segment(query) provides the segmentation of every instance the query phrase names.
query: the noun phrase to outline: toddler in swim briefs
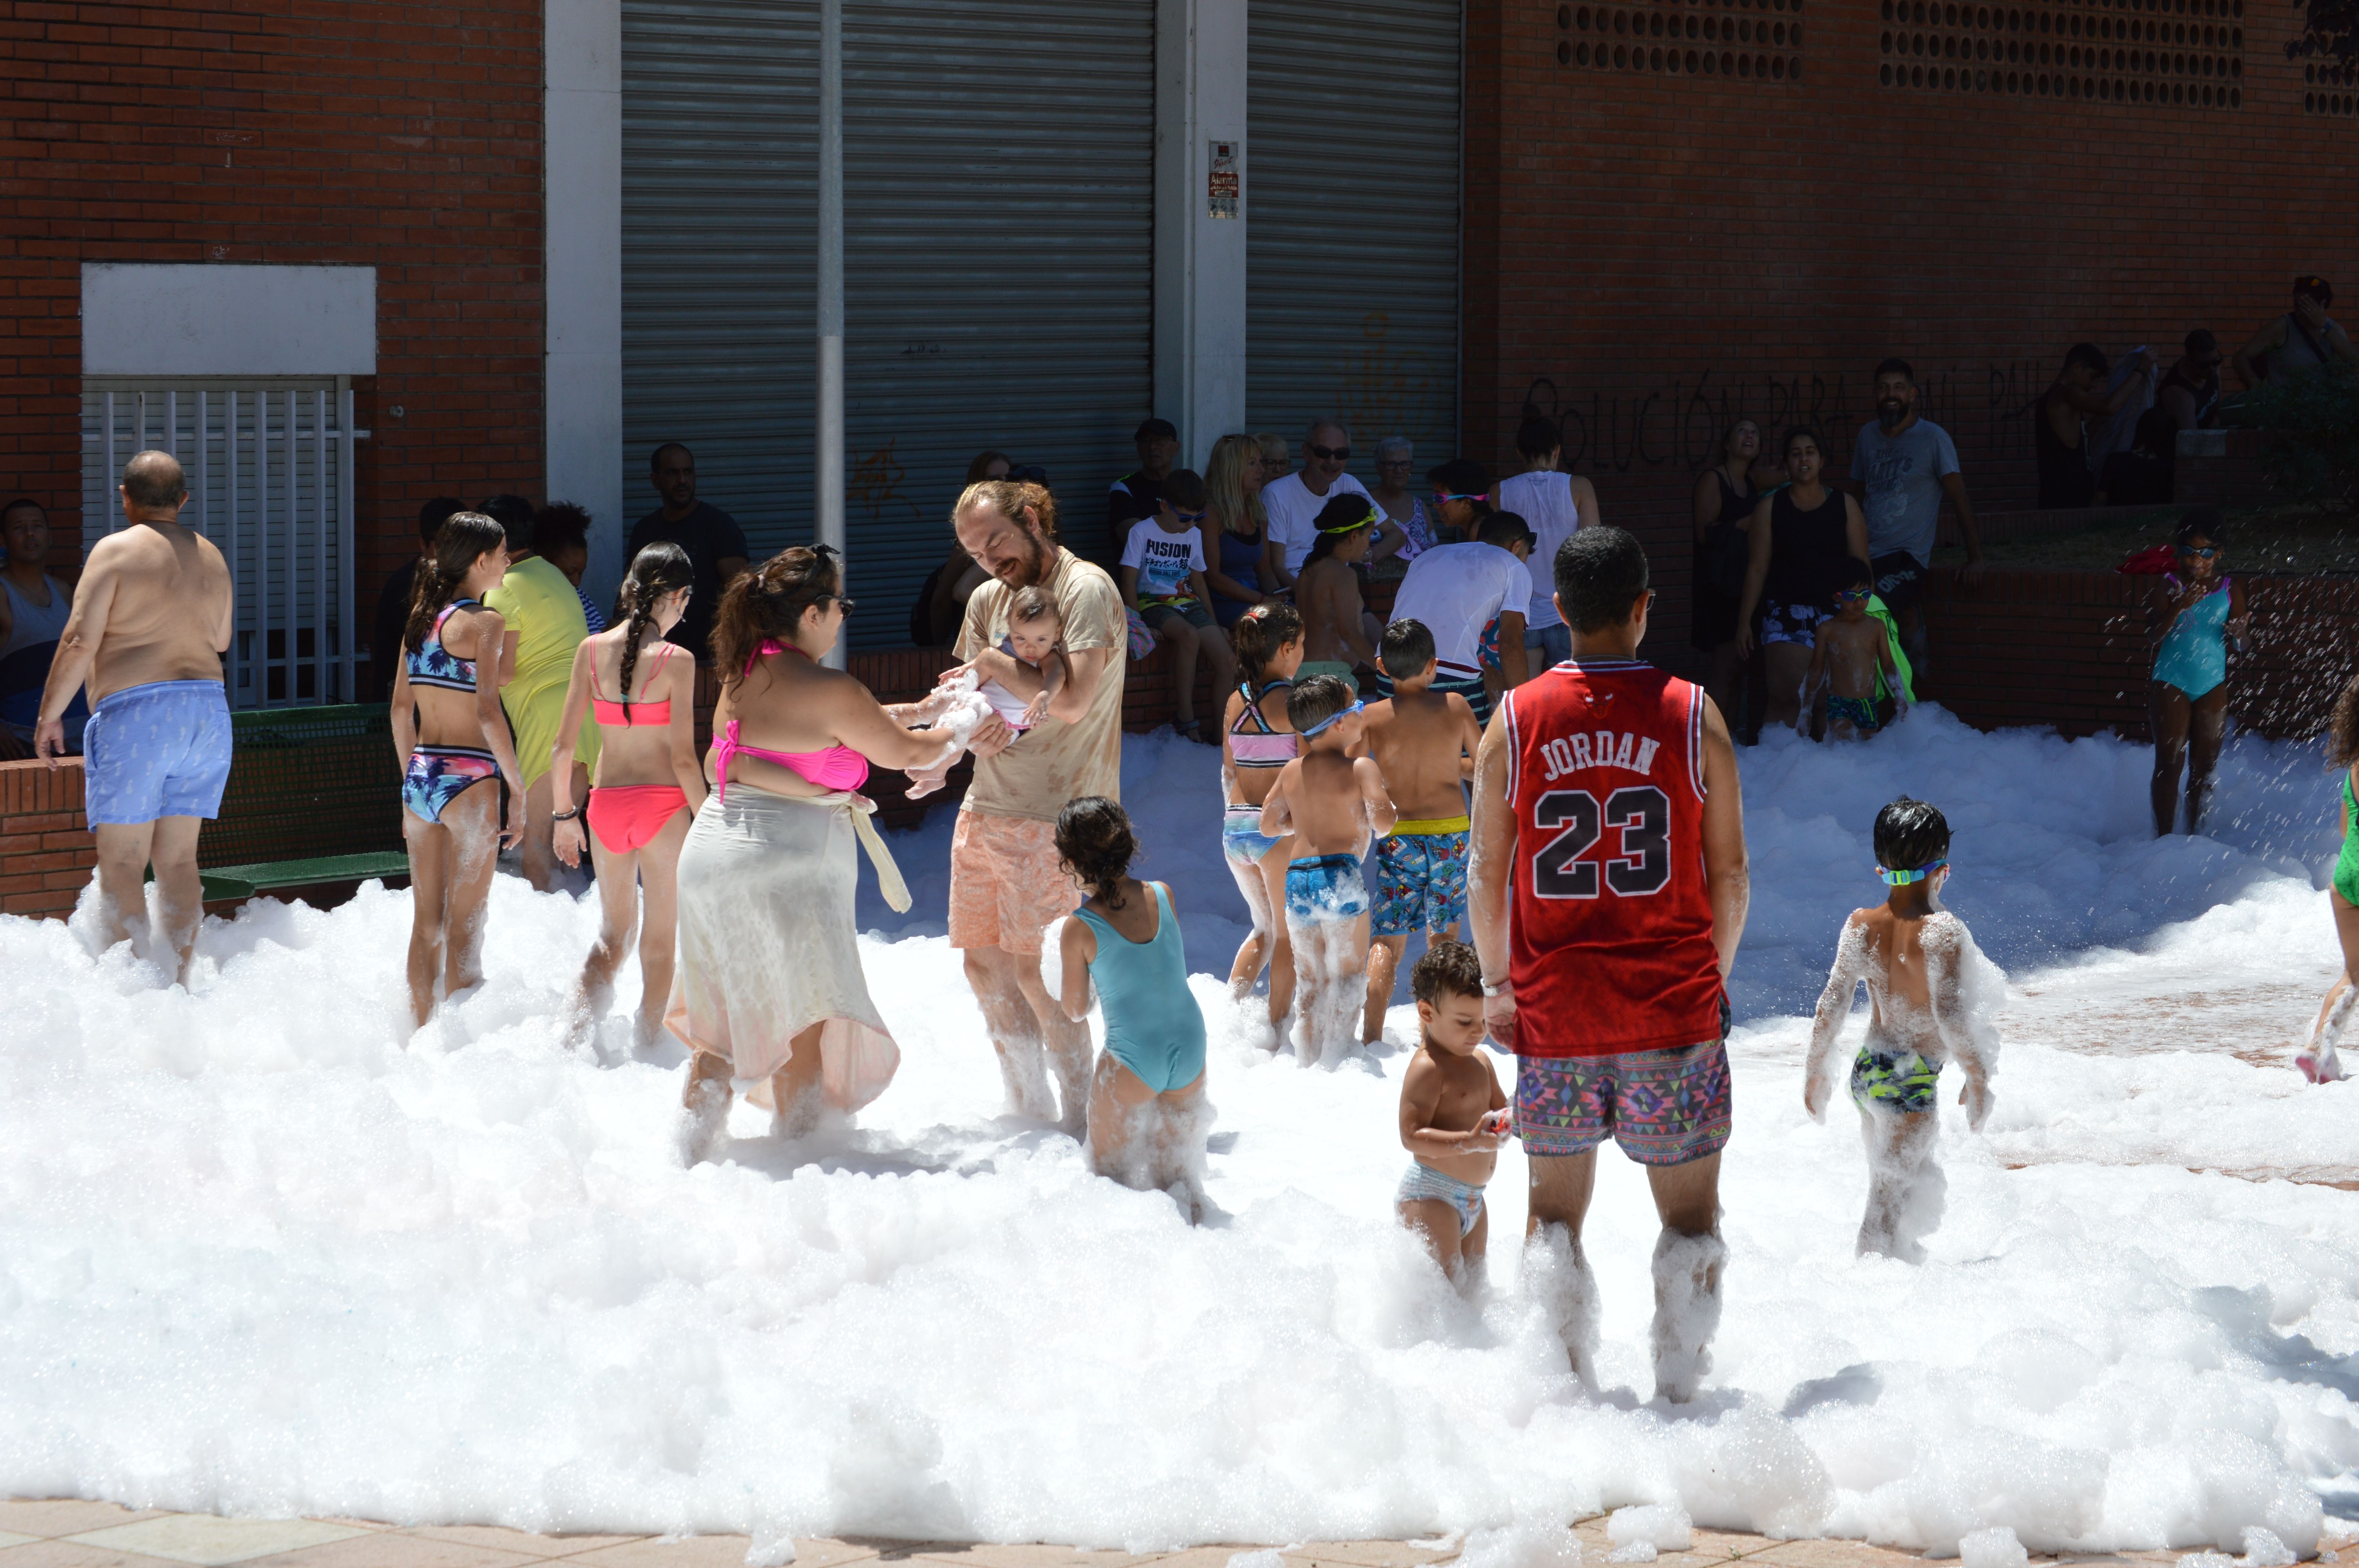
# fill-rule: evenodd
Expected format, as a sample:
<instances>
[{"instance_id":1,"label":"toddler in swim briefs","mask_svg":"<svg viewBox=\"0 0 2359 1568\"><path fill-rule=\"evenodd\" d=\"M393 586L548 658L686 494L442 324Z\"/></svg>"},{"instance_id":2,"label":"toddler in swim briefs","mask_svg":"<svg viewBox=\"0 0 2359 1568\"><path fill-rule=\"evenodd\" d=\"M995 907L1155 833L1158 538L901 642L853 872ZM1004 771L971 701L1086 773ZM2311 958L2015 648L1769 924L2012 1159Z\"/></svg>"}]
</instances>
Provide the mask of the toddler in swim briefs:
<instances>
[{"instance_id":1,"label":"toddler in swim briefs","mask_svg":"<svg viewBox=\"0 0 2359 1568\"><path fill-rule=\"evenodd\" d=\"M1404 1074L1399 1107L1400 1138L1413 1158L1394 1196L1401 1222L1420 1235L1447 1274L1462 1288L1483 1263L1487 1232L1484 1190L1495 1167L1497 1151L1511 1120L1504 1091L1480 1045L1485 1029L1479 961L1470 947L1451 938L1438 938L1411 971L1419 1022L1421 1043Z\"/></svg>"}]
</instances>

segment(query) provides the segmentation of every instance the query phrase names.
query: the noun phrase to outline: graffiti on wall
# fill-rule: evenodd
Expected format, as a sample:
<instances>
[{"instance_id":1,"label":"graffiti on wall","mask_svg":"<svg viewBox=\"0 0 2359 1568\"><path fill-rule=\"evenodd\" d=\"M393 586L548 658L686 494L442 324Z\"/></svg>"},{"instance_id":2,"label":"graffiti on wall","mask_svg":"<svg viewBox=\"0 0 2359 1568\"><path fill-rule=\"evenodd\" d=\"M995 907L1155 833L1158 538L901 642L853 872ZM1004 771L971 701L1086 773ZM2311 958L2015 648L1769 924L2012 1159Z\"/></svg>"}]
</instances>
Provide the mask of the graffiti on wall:
<instances>
[{"instance_id":1,"label":"graffiti on wall","mask_svg":"<svg viewBox=\"0 0 2359 1568\"><path fill-rule=\"evenodd\" d=\"M1535 377L1525 394L1525 403L1561 422L1566 468L1620 473L1639 470L1699 470L1715 461L1723 434L1739 417L1752 417L1771 443L1788 426L1808 425L1820 432L1837 471L1843 471L1858 428L1874 418L1872 374L1850 373L1726 377L1714 366L1690 381L1676 377L1667 385L1628 392L1562 390L1580 378ZM2043 361L2014 360L1971 367L1917 368L1919 416L1945 427L1962 451L1995 458L2027 457L2032 450L2031 409L2055 373Z\"/></svg>"}]
</instances>

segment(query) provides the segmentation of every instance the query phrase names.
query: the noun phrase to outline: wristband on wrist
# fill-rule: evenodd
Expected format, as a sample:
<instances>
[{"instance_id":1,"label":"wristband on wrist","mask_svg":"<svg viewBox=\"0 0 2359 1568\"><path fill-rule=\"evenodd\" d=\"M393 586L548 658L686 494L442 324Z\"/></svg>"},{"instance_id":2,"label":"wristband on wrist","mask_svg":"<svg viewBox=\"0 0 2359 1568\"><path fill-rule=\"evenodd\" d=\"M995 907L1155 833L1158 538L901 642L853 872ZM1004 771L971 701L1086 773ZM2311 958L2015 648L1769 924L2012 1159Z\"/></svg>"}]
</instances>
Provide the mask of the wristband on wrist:
<instances>
[{"instance_id":1,"label":"wristband on wrist","mask_svg":"<svg viewBox=\"0 0 2359 1568\"><path fill-rule=\"evenodd\" d=\"M555 822L566 822L575 820L582 816L582 808L576 807L566 811L551 813L550 821Z\"/></svg>"},{"instance_id":2,"label":"wristband on wrist","mask_svg":"<svg viewBox=\"0 0 2359 1568\"><path fill-rule=\"evenodd\" d=\"M1495 998L1509 994L1512 982L1503 979L1495 982L1486 979L1483 983L1483 993L1485 998Z\"/></svg>"}]
</instances>

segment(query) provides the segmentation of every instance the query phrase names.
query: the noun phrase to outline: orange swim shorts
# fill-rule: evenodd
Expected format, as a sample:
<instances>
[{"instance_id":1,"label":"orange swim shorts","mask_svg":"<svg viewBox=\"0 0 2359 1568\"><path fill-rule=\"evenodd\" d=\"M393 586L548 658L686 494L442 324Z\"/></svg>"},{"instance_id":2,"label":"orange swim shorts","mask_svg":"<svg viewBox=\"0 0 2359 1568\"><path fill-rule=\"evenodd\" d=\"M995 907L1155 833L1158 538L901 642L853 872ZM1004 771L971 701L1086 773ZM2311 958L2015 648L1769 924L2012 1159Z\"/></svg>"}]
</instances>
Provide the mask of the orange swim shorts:
<instances>
[{"instance_id":1,"label":"orange swim shorts","mask_svg":"<svg viewBox=\"0 0 2359 1568\"><path fill-rule=\"evenodd\" d=\"M1054 823L998 816L968 808L959 813L952 839L948 935L953 948L995 947L1013 954L1038 956L1041 951L1045 927L1080 906L1082 894L1062 869L1054 840Z\"/></svg>"}]
</instances>

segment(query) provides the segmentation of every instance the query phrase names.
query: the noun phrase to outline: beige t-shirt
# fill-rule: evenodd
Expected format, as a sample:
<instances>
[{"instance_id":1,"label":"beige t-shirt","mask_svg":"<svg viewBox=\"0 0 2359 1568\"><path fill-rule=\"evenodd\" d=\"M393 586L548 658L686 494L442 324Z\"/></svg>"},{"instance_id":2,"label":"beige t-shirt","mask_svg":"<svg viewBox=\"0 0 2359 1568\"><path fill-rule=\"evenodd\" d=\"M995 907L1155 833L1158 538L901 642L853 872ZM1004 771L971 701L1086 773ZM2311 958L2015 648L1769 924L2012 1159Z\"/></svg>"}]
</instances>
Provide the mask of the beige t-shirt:
<instances>
[{"instance_id":1,"label":"beige t-shirt","mask_svg":"<svg viewBox=\"0 0 2359 1568\"><path fill-rule=\"evenodd\" d=\"M1112 651L1085 715L1077 724L1047 718L996 756L978 761L962 808L998 816L1052 822L1070 800L1093 795L1118 800L1122 717L1128 630L1121 596L1106 571L1059 547L1055 566L1039 585L1056 599L1063 618L1062 647L1073 653L1103 648ZM1006 608L1015 592L995 578L976 588L970 599L955 649L962 661L1007 636Z\"/></svg>"}]
</instances>

